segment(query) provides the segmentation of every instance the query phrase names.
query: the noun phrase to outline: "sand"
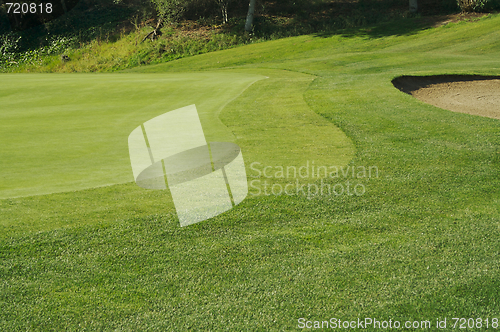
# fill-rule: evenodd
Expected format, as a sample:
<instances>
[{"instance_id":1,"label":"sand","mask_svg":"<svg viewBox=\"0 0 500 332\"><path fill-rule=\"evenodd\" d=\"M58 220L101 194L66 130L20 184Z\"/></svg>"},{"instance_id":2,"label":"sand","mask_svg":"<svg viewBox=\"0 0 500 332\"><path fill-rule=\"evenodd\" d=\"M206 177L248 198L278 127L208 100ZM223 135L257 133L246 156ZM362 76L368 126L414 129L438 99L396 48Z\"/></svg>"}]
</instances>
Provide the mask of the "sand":
<instances>
[{"instance_id":1,"label":"sand","mask_svg":"<svg viewBox=\"0 0 500 332\"><path fill-rule=\"evenodd\" d=\"M500 119L500 76L469 76L447 75L445 76L405 76L399 77L393 80L394 86L400 90L411 95L420 100L433 105L447 110L493 118Z\"/></svg>"}]
</instances>

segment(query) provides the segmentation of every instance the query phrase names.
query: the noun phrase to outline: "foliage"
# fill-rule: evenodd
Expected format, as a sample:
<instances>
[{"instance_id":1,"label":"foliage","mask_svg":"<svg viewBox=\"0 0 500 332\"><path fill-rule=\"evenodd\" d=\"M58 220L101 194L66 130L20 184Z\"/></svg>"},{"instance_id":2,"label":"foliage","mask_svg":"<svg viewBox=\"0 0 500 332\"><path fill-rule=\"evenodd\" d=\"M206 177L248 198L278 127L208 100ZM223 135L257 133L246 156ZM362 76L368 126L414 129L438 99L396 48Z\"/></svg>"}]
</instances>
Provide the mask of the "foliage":
<instances>
[{"instance_id":1,"label":"foliage","mask_svg":"<svg viewBox=\"0 0 500 332\"><path fill-rule=\"evenodd\" d=\"M185 10L188 5L188 0L151 0L157 12L158 16L165 20L169 22L173 22L177 21L182 17Z\"/></svg>"},{"instance_id":2,"label":"foliage","mask_svg":"<svg viewBox=\"0 0 500 332\"><path fill-rule=\"evenodd\" d=\"M457 0L458 5L463 12L482 12L496 10L500 9L500 0Z\"/></svg>"},{"instance_id":3,"label":"foliage","mask_svg":"<svg viewBox=\"0 0 500 332\"><path fill-rule=\"evenodd\" d=\"M16 64L16 60L17 52L20 48L19 44L22 37L13 33L7 33L9 34L0 35L0 68L10 66Z\"/></svg>"},{"instance_id":4,"label":"foliage","mask_svg":"<svg viewBox=\"0 0 500 332\"><path fill-rule=\"evenodd\" d=\"M229 14L235 2L234 0L151 0L159 16L170 22L176 22L182 19L197 19L215 16L219 16L223 23L227 23L229 19ZM235 8L239 8L237 5Z\"/></svg>"},{"instance_id":5,"label":"foliage","mask_svg":"<svg viewBox=\"0 0 500 332\"><path fill-rule=\"evenodd\" d=\"M38 67L44 64L44 57L56 56L63 53L72 47L76 47L78 38L77 36L55 36L52 38L47 38L45 46L36 49L26 50L18 53L20 41L22 38L19 34L11 33L9 34L0 36L0 71L10 71L15 70L21 67Z\"/></svg>"},{"instance_id":6,"label":"foliage","mask_svg":"<svg viewBox=\"0 0 500 332\"><path fill-rule=\"evenodd\" d=\"M25 71L34 72L77 72L114 71L144 65L170 61L188 56L226 49L256 41L246 34L237 35L220 31L203 30L187 32L188 31L167 26L162 28L162 36L154 42L147 40L141 43L144 36L151 30L147 27L141 28L127 35L123 33L118 36L107 34L87 43L79 43L79 36L60 37L47 41L47 45L41 48L17 53L9 53L10 57L6 57L6 61L0 62L0 71L7 72L21 72ZM72 61L66 62L62 61L59 55L64 53L69 56Z\"/></svg>"},{"instance_id":7,"label":"foliage","mask_svg":"<svg viewBox=\"0 0 500 332\"><path fill-rule=\"evenodd\" d=\"M19 50L20 47L19 44L22 37L13 33L7 33L9 34L0 35L0 54L4 54L3 55L7 54L14 53Z\"/></svg>"},{"instance_id":8,"label":"foliage","mask_svg":"<svg viewBox=\"0 0 500 332\"><path fill-rule=\"evenodd\" d=\"M333 33L340 30L382 23L408 16L408 4L406 0L386 0L376 1L362 0L354 2L313 0L277 1L257 0L254 28L250 35L244 34L244 25L248 3L244 1L225 1L228 20L226 24L220 25L224 16L223 9L216 0L132 0L112 1L85 0L80 2L67 14L42 25L25 31L0 34L9 40L16 36L16 48L8 47L9 51L1 55L0 71L38 70L42 71L61 70L79 70L90 71L101 70L110 71L137 65L168 61L182 57L247 43L312 33ZM156 15L163 17L166 22L161 32L168 34L154 44L135 45L150 31L141 30L147 23L156 25L150 19ZM453 12L456 8L456 0L420 1L419 6L422 13L434 13ZM187 36L176 22L188 19L195 20L197 26L203 26L210 30L210 36L199 36L195 33ZM58 64L56 53L68 52L74 60L65 66ZM119 56L113 56L106 43L124 52ZM82 58L89 64L81 67L74 62ZM126 37L130 32L134 35L117 44L118 39ZM491 7L492 0L485 2L484 10ZM105 59L111 59L112 65L105 64ZM50 67L36 69L36 64ZM95 54L96 58L91 61L91 54ZM124 45L127 41L133 45ZM90 65L90 61L98 64Z\"/></svg>"}]
</instances>

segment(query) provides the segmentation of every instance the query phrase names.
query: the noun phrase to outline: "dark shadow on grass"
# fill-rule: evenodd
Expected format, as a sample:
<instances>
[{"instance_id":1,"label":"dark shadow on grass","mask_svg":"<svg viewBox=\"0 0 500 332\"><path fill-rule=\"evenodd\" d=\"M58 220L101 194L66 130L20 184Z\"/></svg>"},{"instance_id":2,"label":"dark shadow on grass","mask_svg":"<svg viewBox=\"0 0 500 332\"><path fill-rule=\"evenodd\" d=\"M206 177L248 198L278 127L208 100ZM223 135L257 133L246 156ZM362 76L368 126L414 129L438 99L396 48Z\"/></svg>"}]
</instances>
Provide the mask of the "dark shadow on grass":
<instances>
[{"instance_id":1,"label":"dark shadow on grass","mask_svg":"<svg viewBox=\"0 0 500 332\"><path fill-rule=\"evenodd\" d=\"M443 19L442 15L437 17L415 18L403 18L369 27L363 27L348 29L341 32L327 32L317 33L316 36L326 38L336 35L341 35L348 38L353 37L380 38L388 36L399 36L416 34L420 31L432 28L438 26Z\"/></svg>"},{"instance_id":2,"label":"dark shadow on grass","mask_svg":"<svg viewBox=\"0 0 500 332\"><path fill-rule=\"evenodd\" d=\"M355 37L376 38L380 38L388 36L405 36L414 34L427 29L439 27L451 23L467 20L476 20L488 14L489 13L456 13L454 14L417 17L400 18L387 22L380 23L367 27L358 27L347 29L340 31L327 31L315 34L316 36L326 38L335 35L341 35L345 37Z\"/></svg>"},{"instance_id":3,"label":"dark shadow on grass","mask_svg":"<svg viewBox=\"0 0 500 332\"><path fill-rule=\"evenodd\" d=\"M362 35L372 38L376 38L391 35L403 35L415 33L423 29L429 28L448 20L448 16L457 15L458 7L455 0L444 0L440 3L420 4L420 11L416 17L409 18L408 7L408 2L404 0L330 0L315 2L303 0L298 0L286 10L287 6L280 2L276 2L274 6L269 7L266 14L262 13L255 18L254 31L257 36L263 37L272 35L276 37L284 37L308 34L315 34L320 37L329 37L334 35L357 36Z\"/></svg>"}]
</instances>

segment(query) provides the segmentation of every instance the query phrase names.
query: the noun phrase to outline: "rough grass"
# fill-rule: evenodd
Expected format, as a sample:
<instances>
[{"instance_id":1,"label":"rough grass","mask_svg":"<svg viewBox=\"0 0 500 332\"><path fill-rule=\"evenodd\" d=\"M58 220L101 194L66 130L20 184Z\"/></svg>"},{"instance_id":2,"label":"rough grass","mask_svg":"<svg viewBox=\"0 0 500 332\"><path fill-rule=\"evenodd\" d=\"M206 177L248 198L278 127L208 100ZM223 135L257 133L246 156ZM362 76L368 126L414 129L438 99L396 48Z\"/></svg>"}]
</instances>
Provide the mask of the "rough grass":
<instances>
[{"instance_id":1,"label":"rough grass","mask_svg":"<svg viewBox=\"0 0 500 332\"><path fill-rule=\"evenodd\" d=\"M270 105L269 98L289 90L295 71L315 76L306 90L291 90L323 119L307 122L319 128L324 119L342 129L357 147L349 166L378 166L379 177L330 179L330 183L354 181L365 184L365 195L271 196L249 197L236 208L207 221L181 229L165 195L124 184L79 192L0 200L3 229L0 245L1 269L1 327L5 330L296 330L299 318L322 321L333 317L343 320L371 317L381 320L430 321L435 331L436 319L459 317L488 320L499 319L500 189L500 141L498 120L450 112L425 104L395 89L390 81L398 75L463 74L500 75L499 16L491 16L478 21L453 24L434 29L418 30L399 24L379 26L343 35L320 35L291 38L188 58L162 65L140 68L145 72L182 72L232 67L234 72L262 74L284 71L290 73L287 80L259 80L226 107L219 117L227 124L243 131L255 121L261 127L250 136L237 137L260 154L272 157L266 150L276 142L286 142L280 125L261 123L259 111L269 108L270 115L279 101L286 105L287 99L281 98ZM261 147L248 144L252 138L269 142ZM279 146L284 153L297 147L292 144ZM321 157L321 150L313 151L307 158ZM336 158L338 153L332 149L327 155ZM308 138L297 135L301 143Z\"/></svg>"},{"instance_id":2,"label":"rough grass","mask_svg":"<svg viewBox=\"0 0 500 332\"><path fill-rule=\"evenodd\" d=\"M198 28L188 32L185 27L172 28L168 26L162 29L163 35L154 41L144 39L152 29L148 27L142 27L127 33L123 29L116 33L98 37L89 42L76 43L77 37L53 41L57 48L46 47L40 50L30 51L14 56L0 58L0 70L7 72L111 72L143 65L165 62L185 57L233 47L251 42L251 38L244 35L237 35L225 33L216 29ZM61 57L62 53L70 57L70 61L63 61Z\"/></svg>"}]
</instances>

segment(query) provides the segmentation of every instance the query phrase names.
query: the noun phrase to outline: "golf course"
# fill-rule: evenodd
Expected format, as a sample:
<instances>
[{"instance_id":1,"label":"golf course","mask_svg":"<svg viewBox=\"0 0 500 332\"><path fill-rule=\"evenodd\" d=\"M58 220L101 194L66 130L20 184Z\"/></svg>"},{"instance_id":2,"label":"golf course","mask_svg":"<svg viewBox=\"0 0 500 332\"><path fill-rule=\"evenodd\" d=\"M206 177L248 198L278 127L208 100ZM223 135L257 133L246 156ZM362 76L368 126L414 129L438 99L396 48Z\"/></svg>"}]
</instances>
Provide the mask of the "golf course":
<instances>
[{"instance_id":1,"label":"golf course","mask_svg":"<svg viewBox=\"0 0 500 332\"><path fill-rule=\"evenodd\" d=\"M366 324L362 329L449 331L464 325L469 329L489 331L500 329L500 109L499 86L500 64L500 14L488 14L476 19L429 25L415 17L370 26L266 41L112 73L0 74L0 331L273 331L358 329L340 322L391 321L392 328ZM135 184L126 140L133 129L154 117L195 103L207 142L234 142L241 148L249 186L247 198L225 213L181 228L169 190L146 190ZM398 89L392 82L400 77L442 76L451 77L491 76L491 84L480 81L488 90L465 98L487 98L489 113L441 108ZM449 105L462 89L447 96ZM447 329L438 327L446 318Z\"/></svg>"}]
</instances>

